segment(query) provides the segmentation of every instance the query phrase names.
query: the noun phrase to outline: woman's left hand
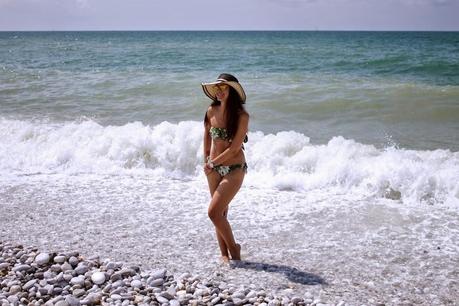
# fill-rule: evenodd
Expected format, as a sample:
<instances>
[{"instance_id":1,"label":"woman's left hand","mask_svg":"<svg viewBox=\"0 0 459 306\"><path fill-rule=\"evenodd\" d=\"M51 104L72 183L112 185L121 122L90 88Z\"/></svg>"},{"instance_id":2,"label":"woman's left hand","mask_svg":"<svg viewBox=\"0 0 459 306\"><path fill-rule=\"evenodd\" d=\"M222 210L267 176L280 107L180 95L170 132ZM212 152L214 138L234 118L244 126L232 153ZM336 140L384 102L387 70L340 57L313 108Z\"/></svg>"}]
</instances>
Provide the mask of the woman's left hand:
<instances>
[{"instance_id":1,"label":"woman's left hand","mask_svg":"<svg viewBox=\"0 0 459 306\"><path fill-rule=\"evenodd\" d=\"M208 163L205 163L204 167L204 171L206 175L206 176L210 174L211 173L213 169L210 167Z\"/></svg>"}]
</instances>

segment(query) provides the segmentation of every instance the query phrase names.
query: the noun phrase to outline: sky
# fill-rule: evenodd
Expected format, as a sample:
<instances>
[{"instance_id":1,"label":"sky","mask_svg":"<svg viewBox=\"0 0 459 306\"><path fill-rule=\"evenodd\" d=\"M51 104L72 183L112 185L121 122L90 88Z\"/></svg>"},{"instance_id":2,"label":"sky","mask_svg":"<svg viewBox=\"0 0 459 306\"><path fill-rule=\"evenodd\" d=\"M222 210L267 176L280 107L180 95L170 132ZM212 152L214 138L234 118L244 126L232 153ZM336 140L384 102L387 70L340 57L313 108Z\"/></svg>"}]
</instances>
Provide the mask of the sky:
<instances>
[{"instance_id":1,"label":"sky","mask_svg":"<svg viewBox=\"0 0 459 306\"><path fill-rule=\"evenodd\" d=\"M0 31L49 30L230 30L363 30L390 31L399 30L414 31L418 30L431 31L459 31L459 0L233 0L225 1L203 0L27 0L0 0Z\"/></svg>"}]
</instances>

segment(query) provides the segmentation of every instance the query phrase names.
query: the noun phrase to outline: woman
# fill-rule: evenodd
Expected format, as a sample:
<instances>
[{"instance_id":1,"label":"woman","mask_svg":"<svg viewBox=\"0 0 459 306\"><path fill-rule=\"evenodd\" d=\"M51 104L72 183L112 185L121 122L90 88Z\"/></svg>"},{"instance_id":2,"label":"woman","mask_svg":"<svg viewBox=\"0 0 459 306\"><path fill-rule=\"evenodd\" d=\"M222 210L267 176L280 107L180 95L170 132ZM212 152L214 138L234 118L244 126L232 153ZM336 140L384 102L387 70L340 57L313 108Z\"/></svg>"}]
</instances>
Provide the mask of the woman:
<instances>
[{"instance_id":1,"label":"woman","mask_svg":"<svg viewBox=\"0 0 459 306\"><path fill-rule=\"evenodd\" d=\"M229 74L221 74L215 83L202 83L204 92L213 102L209 106L204 119L204 154L205 160L204 171L207 177L210 193L212 198L208 210L208 214L216 229L216 233L223 261L228 262L231 256L231 260L240 260L240 245L235 242L230 224L227 219L228 205L241 187L247 168L245 160L243 142L247 142L247 137L249 116L243 106L246 96L242 87L236 78Z\"/></svg>"}]
</instances>

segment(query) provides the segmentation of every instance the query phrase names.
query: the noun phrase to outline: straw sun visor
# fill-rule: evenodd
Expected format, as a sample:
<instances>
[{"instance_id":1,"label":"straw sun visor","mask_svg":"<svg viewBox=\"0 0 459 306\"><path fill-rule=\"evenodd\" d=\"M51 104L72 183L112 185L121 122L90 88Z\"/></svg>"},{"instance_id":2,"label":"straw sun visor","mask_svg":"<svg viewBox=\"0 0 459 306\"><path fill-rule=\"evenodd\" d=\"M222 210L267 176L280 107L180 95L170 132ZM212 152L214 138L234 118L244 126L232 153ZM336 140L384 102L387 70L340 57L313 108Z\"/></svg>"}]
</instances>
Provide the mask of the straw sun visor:
<instances>
[{"instance_id":1,"label":"straw sun visor","mask_svg":"<svg viewBox=\"0 0 459 306\"><path fill-rule=\"evenodd\" d=\"M217 84L226 84L232 87L239 95L242 101L244 104L246 100L246 96L244 91L240 83L233 81L228 81L224 79L217 79L217 81L208 83L203 83L201 84L204 92L210 99L215 100L216 100Z\"/></svg>"}]
</instances>

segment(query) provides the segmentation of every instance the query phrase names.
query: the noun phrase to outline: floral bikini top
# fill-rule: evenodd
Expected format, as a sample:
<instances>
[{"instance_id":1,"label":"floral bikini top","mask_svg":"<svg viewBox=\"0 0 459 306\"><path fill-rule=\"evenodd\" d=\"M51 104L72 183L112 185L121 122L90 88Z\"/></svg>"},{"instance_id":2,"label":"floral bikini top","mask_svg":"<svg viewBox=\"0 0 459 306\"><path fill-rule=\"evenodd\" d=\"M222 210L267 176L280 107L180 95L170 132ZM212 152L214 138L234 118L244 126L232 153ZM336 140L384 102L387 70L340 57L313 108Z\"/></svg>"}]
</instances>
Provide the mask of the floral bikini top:
<instances>
[{"instance_id":1,"label":"floral bikini top","mask_svg":"<svg viewBox=\"0 0 459 306\"><path fill-rule=\"evenodd\" d=\"M219 139L226 140L230 142L231 142L231 139L229 139L228 133L226 128L211 127L209 130L209 133L212 139ZM244 143L246 143L248 140L247 134L244 139Z\"/></svg>"}]
</instances>

